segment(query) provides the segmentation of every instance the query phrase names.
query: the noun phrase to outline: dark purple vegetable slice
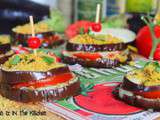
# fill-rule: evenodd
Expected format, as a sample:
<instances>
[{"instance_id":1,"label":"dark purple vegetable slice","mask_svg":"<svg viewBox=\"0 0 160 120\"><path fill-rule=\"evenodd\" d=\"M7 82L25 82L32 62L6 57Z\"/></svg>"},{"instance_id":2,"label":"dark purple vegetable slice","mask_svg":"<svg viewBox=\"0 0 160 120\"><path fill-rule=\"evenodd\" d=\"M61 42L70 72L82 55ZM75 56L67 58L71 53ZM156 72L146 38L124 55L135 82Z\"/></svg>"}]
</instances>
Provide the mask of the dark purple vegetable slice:
<instances>
[{"instance_id":1,"label":"dark purple vegetable slice","mask_svg":"<svg viewBox=\"0 0 160 120\"><path fill-rule=\"evenodd\" d=\"M27 82L31 81L35 81L47 78L47 77L51 77L55 75L57 75L63 73L70 72L69 68L66 66L62 67L60 67L58 68L52 69L46 72L28 71L9 71L3 69L3 67L1 71L2 75L2 80L1 82L5 84L13 85L19 83Z\"/></svg>"},{"instance_id":2,"label":"dark purple vegetable slice","mask_svg":"<svg viewBox=\"0 0 160 120\"><path fill-rule=\"evenodd\" d=\"M160 85L154 86L145 86L142 84L137 84L128 79L129 78L124 77L123 82L121 87L126 90L134 92L145 92L156 91L160 91Z\"/></svg>"},{"instance_id":3,"label":"dark purple vegetable slice","mask_svg":"<svg viewBox=\"0 0 160 120\"><path fill-rule=\"evenodd\" d=\"M113 93L116 98L125 102L128 104L131 104L129 105L140 107L146 109L151 109L158 110L159 112L160 108L160 102L159 98L157 99L146 98L142 96L134 94L134 92L126 90L121 87L121 85L120 85L118 86L117 86L113 92Z\"/></svg>"},{"instance_id":4,"label":"dark purple vegetable slice","mask_svg":"<svg viewBox=\"0 0 160 120\"><path fill-rule=\"evenodd\" d=\"M12 88L12 86L4 84L1 84L1 92L2 96L9 98L9 99L21 102L26 102L24 103L32 102L43 101L41 100L45 101L54 100L58 100L68 97L77 95L80 91L80 82L79 80L75 82L61 87L59 88L46 89L40 90L40 91L28 88L22 88L16 89L18 88Z\"/></svg>"},{"instance_id":5,"label":"dark purple vegetable slice","mask_svg":"<svg viewBox=\"0 0 160 120\"><path fill-rule=\"evenodd\" d=\"M11 46L10 43L5 43L7 44L0 44L0 54L5 54L7 52L11 50Z\"/></svg>"},{"instance_id":6,"label":"dark purple vegetable slice","mask_svg":"<svg viewBox=\"0 0 160 120\"><path fill-rule=\"evenodd\" d=\"M118 60L117 59L113 60L109 59L100 59L95 61L85 60L78 58L66 56L63 56L63 62L69 64L79 64L86 67L90 67L101 68L110 68L118 66L121 64L125 64L123 63L122 63ZM131 59L130 55L127 56L129 56L127 61L126 62L130 60L131 60Z\"/></svg>"},{"instance_id":7,"label":"dark purple vegetable slice","mask_svg":"<svg viewBox=\"0 0 160 120\"><path fill-rule=\"evenodd\" d=\"M119 50L117 51L124 50L128 47L127 46L125 43L109 44L100 45L90 44L78 44L70 42L68 42L66 46L66 49L69 51L82 51L95 52L102 51L100 52L105 51L116 51Z\"/></svg>"},{"instance_id":8,"label":"dark purple vegetable slice","mask_svg":"<svg viewBox=\"0 0 160 120\"><path fill-rule=\"evenodd\" d=\"M11 38L14 44L22 44L23 46L27 46L27 42L26 42L28 39L29 38L33 35L29 34L25 34L14 32L12 29ZM48 40L55 35L55 32L53 31L47 31L49 32L38 33L37 32L36 37L39 37L37 38ZM45 46L43 47L49 46L45 44Z\"/></svg>"}]
</instances>

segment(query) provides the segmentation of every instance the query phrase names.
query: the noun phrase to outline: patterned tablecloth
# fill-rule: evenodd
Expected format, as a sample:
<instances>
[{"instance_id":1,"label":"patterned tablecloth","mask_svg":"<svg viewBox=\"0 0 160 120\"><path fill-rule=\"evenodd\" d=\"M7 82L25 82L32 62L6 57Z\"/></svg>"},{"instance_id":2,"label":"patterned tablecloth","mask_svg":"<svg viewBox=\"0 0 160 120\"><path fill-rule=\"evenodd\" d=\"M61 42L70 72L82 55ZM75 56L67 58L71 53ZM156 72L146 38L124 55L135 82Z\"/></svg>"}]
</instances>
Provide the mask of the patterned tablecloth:
<instances>
[{"instance_id":1,"label":"patterned tablecloth","mask_svg":"<svg viewBox=\"0 0 160 120\"><path fill-rule=\"evenodd\" d=\"M123 77L125 73L130 71L136 68L142 68L145 63L144 59L139 61L136 61L136 63L134 66L126 65L121 66L113 69L103 69L87 68L83 68L76 65L72 66L70 66L74 73L75 73L79 76L81 83L85 85L89 83L93 83L94 85L94 89L93 91L88 93L88 96L79 95L71 98L65 99L60 101L50 102L43 103L43 105L47 107L49 111L55 112L60 115L67 119L80 120L151 120L156 118L160 116L160 112L153 112L153 110L148 110L144 111L143 109L132 106L129 105L125 103L114 98L112 91L116 86L122 82Z\"/></svg>"}]
</instances>

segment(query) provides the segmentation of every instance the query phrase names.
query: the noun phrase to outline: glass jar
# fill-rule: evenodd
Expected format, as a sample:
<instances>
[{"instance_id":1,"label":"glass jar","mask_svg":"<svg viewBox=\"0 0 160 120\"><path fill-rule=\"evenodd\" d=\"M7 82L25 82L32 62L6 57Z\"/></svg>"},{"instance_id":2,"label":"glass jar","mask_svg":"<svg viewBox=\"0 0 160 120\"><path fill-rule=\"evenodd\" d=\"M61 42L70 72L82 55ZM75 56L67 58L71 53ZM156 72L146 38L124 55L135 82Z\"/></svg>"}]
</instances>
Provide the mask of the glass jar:
<instances>
[{"instance_id":1,"label":"glass jar","mask_svg":"<svg viewBox=\"0 0 160 120\"><path fill-rule=\"evenodd\" d=\"M77 19L80 20L86 20L95 21L96 12L96 8L97 4L101 4L102 7L103 0L78 0L76 4L77 4Z\"/></svg>"}]
</instances>

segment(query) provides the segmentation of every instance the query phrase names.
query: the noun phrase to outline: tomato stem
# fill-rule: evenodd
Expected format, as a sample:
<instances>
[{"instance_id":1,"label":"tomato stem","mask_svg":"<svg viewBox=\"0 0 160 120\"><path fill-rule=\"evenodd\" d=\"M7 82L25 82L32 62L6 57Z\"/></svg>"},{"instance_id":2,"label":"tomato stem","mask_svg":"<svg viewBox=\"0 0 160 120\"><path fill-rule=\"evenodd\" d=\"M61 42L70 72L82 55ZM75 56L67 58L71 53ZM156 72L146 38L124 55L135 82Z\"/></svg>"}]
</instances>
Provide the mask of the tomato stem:
<instances>
[{"instance_id":1,"label":"tomato stem","mask_svg":"<svg viewBox=\"0 0 160 120\"><path fill-rule=\"evenodd\" d=\"M154 54L158 44L158 42L152 42L152 48L150 54L149 59L153 60Z\"/></svg>"},{"instance_id":2,"label":"tomato stem","mask_svg":"<svg viewBox=\"0 0 160 120\"><path fill-rule=\"evenodd\" d=\"M152 48L149 56L149 59L153 60L154 54L155 53L158 43L160 43L160 39L156 38L155 33L154 33L155 24L154 23L153 24L151 19L153 18L151 16L147 15L147 19L145 17L140 18L143 20L148 26L151 33L151 38L152 38ZM147 19L149 19L147 20Z\"/></svg>"}]
</instances>

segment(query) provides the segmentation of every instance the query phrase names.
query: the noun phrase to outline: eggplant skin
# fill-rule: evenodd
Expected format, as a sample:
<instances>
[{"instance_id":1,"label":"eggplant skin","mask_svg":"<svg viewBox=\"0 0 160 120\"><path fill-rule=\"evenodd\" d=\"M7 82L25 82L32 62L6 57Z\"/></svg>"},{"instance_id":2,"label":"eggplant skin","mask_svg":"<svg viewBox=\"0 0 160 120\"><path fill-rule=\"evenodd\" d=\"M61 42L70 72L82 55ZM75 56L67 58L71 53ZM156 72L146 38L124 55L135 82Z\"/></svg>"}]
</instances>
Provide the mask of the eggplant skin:
<instances>
[{"instance_id":1,"label":"eggplant skin","mask_svg":"<svg viewBox=\"0 0 160 120\"><path fill-rule=\"evenodd\" d=\"M116 99L121 100L125 102L130 105L146 109L151 109L155 110L160 111L160 100L158 99L153 99L145 98L142 96L137 95L132 92L133 96L131 96L124 94L123 97L120 97L120 92L119 94L120 89L124 89L120 86L122 85L117 86L113 91L113 94Z\"/></svg>"},{"instance_id":2,"label":"eggplant skin","mask_svg":"<svg viewBox=\"0 0 160 120\"><path fill-rule=\"evenodd\" d=\"M2 55L4 56L0 57L0 64L2 64L8 60L10 56L11 57L14 53L13 51L13 54L7 55L5 54L10 51L11 51L11 44L9 43L5 43L7 44L1 44L0 47L0 54L4 54Z\"/></svg>"},{"instance_id":3,"label":"eggplant skin","mask_svg":"<svg viewBox=\"0 0 160 120\"><path fill-rule=\"evenodd\" d=\"M14 53L10 55L4 55L4 56L0 58L0 64L2 64L6 62Z\"/></svg>"},{"instance_id":4,"label":"eggplant skin","mask_svg":"<svg viewBox=\"0 0 160 120\"><path fill-rule=\"evenodd\" d=\"M129 91L139 91L144 89L144 86L140 84L137 84L133 82L126 77L124 75L123 83L122 84L122 88Z\"/></svg>"},{"instance_id":5,"label":"eggplant skin","mask_svg":"<svg viewBox=\"0 0 160 120\"><path fill-rule=\"evenodd\" d=\"M66 50L71 51L84 51L91 52L95 52L102 51L100 52L105 51L116 51L119 50L117 51L124 50L128 47L127 46L125 43L109 44L100 45L90 44L79 44L68 42L66 46Z\"/></svg>"},{"instance_id":6,"label":"eggplant skin","mask_svg":"<svg viewBox=\"0 0 160 120\"><path fill-rule=\"evenodd\" d=\"M58 74L70 72L69 68L66 66L62 67L56 68L50 70L46 72L29 71L7 71L2 68L1 70L2 78L1 82L5 84L13 85L16 84L27 82L32 81L36 81L47 78L47 77L51 77L55 75L59 75Z\"/></svg>"},{"instance_id":7,"label":"eggplant skin","mask_svg":"<svg viewBox=\"0 0 160 120\"><path fill-rule=\"evenodd\" d=\"M160 86L145 86L141 84L137 84L128 79L129 78L124 77L123 82L121 86L123 89L134 92L134 93L139 92L145 92L156 91L160 91Z\"/></svg>"},{"instance_id":8,"label":"eggplant skin","mask_svg":"<svg viewBox=\"0 0 160 120\"><path fill-rule=\"evenodd\" d=\"M19 43L17 44L22 44L23 46L27 46L27 44L26 40L27 40L33 35L29 34L25 34L14 32L12 29L11 38L13 42L13 44L17 45L15 44ZM49 32L37 33L36 36L39 36L41 38L47 38L51 36L54 36L55 34L55 32L53 31L47 31Z\"/></svg>"},{"instance_id":9,"label":"eggplant skin","mask_svg":"<svg viewBox=\"0 0 160 120\"><path fill-rule=\"evenodd\" d=\"M7 44L1 44L0 47L0 54L4 54L11 50L11 46L10 43L5 43Z\"/></svg>"},{"instance_id":10,"label":"eggplant skin","mask_svg":"<svg viewBox=\"0 0 160 120\"><path fill-rule=\"evenodd\" d=\"M72 96L78 95L80 92L80 82L79 80L67 86L62 87L60 88L56 88L48 90L36 91L37 90L23 89L17 89L13 88L9 85L5 84L1 84L1 90L0 90L3 97L5 97L11 100L14 100L15 101L27 103L32 102L32 103L42 101L58 100Z\"/></svg>"},{"instance_id":11,"label":"eggplant skin","mask_svg":"<svg viewBox=\"0 0 160 120\"><path fill-rule=\"evenodd\" d=\"M74 64L79 64L85 67L89 67L100 68L110 68L119 66L120 64L124 64L128 61L132 60L131 59L130 55L128 55L128 60L127 61L123 63L122 63L118 60L117 59L113 60L109 59L101 59L94 61L85 60L78 58L71 57L67 56L63 56L63 62L69 64L73 65Z\"/></svg>"}]
</instances>

